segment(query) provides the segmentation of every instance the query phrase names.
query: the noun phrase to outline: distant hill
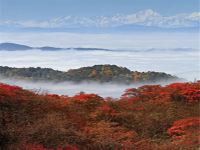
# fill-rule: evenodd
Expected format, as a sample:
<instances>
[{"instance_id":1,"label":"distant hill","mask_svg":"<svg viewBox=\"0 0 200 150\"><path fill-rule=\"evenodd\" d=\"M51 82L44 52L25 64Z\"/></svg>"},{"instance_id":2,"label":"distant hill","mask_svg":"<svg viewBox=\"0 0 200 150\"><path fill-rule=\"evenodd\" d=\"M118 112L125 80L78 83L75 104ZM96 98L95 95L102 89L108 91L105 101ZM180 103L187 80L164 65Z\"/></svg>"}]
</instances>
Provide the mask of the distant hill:
<instances>
[{"instance_id":1,"label":"distant hill","mask_svg":"<svg viewBox=\"0 0 200 150\"><path fill-rule=\"evenodd\" d=\"M59 48L46 46L44 47L38 47L37 49L43 50L46 51L44 50L48 51L52 51L63 50L63 48Z\"/></svg>"},{"instance_id":2,"label":"distant hill","mask_svg":"<svg viewBox=\"0 0 200 150\"><path fill-rule=\"evenodd\" d=\"M21 50L28 50L33 48L25 45L24 45L12 43L1 43L0 46L0 50L6 50L10 51Z\"/></svg>"},{"instance_id":3,"label":"distant hill","mask_svg":"<svg viewBox=\"0 0 200 150\"><path fill-rule=\"evenodd\" d=\"M148 53L155 52L161 52L172 51L181 52L194 51L198 51L198 49L188 48L175 48L169 49L170 48L163 49L165 48L160 49L158 48L142 49L144 50L131 49L127 50L127 49L115 49L98 48L92 47L94 48L86 47L70 47L66 48L58 47L47 46L39 47L33 47L25 45L13 43L0 43L0 52L1 50L6 51L18 51L31 50L35 49L43 51L61 51L65 50L65 51L69 50L82 51L102 51L119 52L150 52Z\"/></svg>"},{"instance_id":4,"label":"distant hill","mask_svg":"<svg viewBox=\"0 0 200 150\"><path fill-rule=\"evenodd\" d=\"M19 51L27 50L38 49L44 51L52 51L67 50L71 50L71 49L79 51L87 51L98 50L107 51L111 51L111 50L100 48L78 48L80 47L74 48L64 48L52 47L48 46L40 47L32 47L25 45L13 43L0 43L0 50L14 51L18 51L21 50Z\"/></svg>"},{"instance_id":5,"label":"distant hill","mask_svg":"<svg viewBox=\"0 0 200 150\"><path fill-rule=\"evenodd\" d=\"M47 46L43 47L32 47L24 45L13 43L1 43L0 46L0 50L4 50L13 51L22 50L20 51L25 50L38 49L42 50L46 51L44 50L48 51L52 51L63 50L63 48L51 47Z\"/></svg>"},{"instance_id":6,"label":"distant hill","mask_svg":"<svg viewBox=\"0 0 200 150\"><path fill-rule=\"evenodd\" d=\"M33 67L27 68L18 68L4 67L0 67L0 76L11 78L30 80L37 81L42 81L40 80L49 81L59 82L68 81L77 82L92 81L104 83L106 82L113 83L122 83L126 84L144 82L155 82L164 81L179 80L179 78L175 76L161 72L155 72L151 71L145 72L132 71L124 67L120 67L115 65L95 65L91 67L84 67L77 69L72 69L66 72L59 71L48 68L31 68Z\"/></svg>"}]
</instances>

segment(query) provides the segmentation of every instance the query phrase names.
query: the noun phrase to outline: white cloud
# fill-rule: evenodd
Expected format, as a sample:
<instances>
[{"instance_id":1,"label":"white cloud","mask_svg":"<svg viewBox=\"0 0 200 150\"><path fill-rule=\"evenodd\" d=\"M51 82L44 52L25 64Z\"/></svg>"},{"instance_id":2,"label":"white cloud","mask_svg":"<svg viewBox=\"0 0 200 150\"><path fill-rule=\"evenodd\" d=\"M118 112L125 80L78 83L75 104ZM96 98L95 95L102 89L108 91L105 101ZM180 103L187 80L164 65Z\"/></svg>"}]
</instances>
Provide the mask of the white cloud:
<instances>
[{"instance_id":1,"label":"white cloud","mask_svg":"<svg viewBox=\"0 0 200 150\"><path fill-rule=\"evenodd\" d=\"M200 17L200 13L196 12L189 14L179 14L172 16L163 16L160 14L150 9L147 10L138 12L138 13L127 15L118 16L118 23L120 23L122 25L126 24L130 25L133 24L137 24L147 26L168 27L181 27L196 26L195 22L196 23L199 23Z\"/></svg>"},{"instance_id":2,"label":"white cloud","mask_svg":"<svg viewBox=\"0 0 200 150\"><path fill-rule=\"evenodd\" d=\"M95 65L96 64L113 64L126 67L132 70L143 71L155 71L164 72L179 76L187 79L193 81L193 79L199 77L199 73L198 69L200 66L199 62L198 51L194 51L190 49L183 51L177 51L172 49L167 50L159 49L158 50L149 52L141 51L140 52L128 51L121 52L115 51L116 52L110 51L76 51L72 50L64 51L56 51L54 52L34 50L26 51L1 51L0 56L0 66L23 67L32 67L53 68L53 69L66 71L69 69Z\"/></svg>"},{"instance_id":3,"label":"white cloud","mask_svg":"<svg viewBox=\"0 0 200 150\"><path fill-rule=\"evenodd\" d=\"M88 17L84 17L68 16L55 18L48 20L38 21L34 20L16 21L0 21L0 25L8 25L12 26L31 28L29 27L50 28L57 28L78 27L111 27L127 25L142 25L146 26L165 27L171 28L176 27L190 27L197 26L199 25L200 17L200 12L186 13L178 14L171 16L164 16L156 12L151 9L146 9L148 10L143 10L136 13L123 15L125 14L119 14L112 16L104 16Z\"/></svg>"},{"instance_id":4,"label":"white cloud","mask_svg":"<svg viewBox=\"0 0 200 150\"><path fill-rule=\"evenodd\" d=\"M199 59L200 54L198 33L181 33L177 32L169 33L147 33L115 34L90 34L58 32L12 32L8 33L4 32L0 32L0 43L7 42L17 43L35 47L45 46L62 47L91 47L119 50L129 50L122 52L100 51L75 51L71 50L65 51L48 52L44 51L11 51L13 52L3 51L0 52L0 66L27 67L47 67L65 71L72 68L87 66L91 66L95 64L115 64L121 66L127 67L132 70L145 71L151 70L165 72L172 74L176 74L181 77L192 80L196 77L200 77L198 72L191 73L187 71L199 70L200 66ZM153 50L148 53L142 51L149 49ZM141 50L141 52L129 52L132 50ZM188 72L185 74L177 74L180 72ZM152 49L158 49L155 51ZM178 50L171 51L175 49Z\"/></svg>"}]
</instances>

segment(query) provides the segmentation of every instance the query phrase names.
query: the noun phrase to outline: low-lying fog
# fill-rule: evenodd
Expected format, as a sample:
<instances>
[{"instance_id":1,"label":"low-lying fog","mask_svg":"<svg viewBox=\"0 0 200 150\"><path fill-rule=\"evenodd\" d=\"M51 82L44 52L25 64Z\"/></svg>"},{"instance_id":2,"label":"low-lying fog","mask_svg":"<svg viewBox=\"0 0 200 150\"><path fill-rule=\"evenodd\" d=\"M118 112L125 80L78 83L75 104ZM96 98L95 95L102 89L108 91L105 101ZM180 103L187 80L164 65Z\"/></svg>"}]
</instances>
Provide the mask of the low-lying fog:
<instances>
[{"instance_id":1,"label":"low-lying fog","mask_svg":"<svg viewBox=\"0 0 200 150\"><path fill-rule=\"evenodd\" d=\"M53 51L55 52L47 51L34 50L24 51L0 51L0 66L21 67L43 67L52 68L58 70L66 71L69 69L73 69L86 66L92 66L98 64L114 64L120 66L126 67L131 70L135 71L153 71L164 72L181 77L181 78L185 78L192 81L196 78L200 77L199 71L200 65L199 58L199 54L198 50L187 49L182 51L178 50L165 50L162 49L158 50L154 50L146 52L142 50L140 52L130 51L85 51L65 50L67 51Z\"/></svg>"},{"instance_id":2,"label":"low-lying fog","mask_svg":"<svg viewBox=\"0 0 200 150\"><path fill-rule=\"evenodd\" d=\"M19 67L46 67L64 71L81 67L97 65L98 64L114 64L120 66L126 67L131 70L136 71L152 71L165 72L192 81L196 78L199 79L200 73L199 34L197 33L140 33L120 34L91 34L57 33L36 33L24 32L22 33L16 32L14 33L1 33L0 42L10 42L22 44L35 47L45 46L64 47L83 47L113 49L117 51L77 51L72 50L60 51L42 51L38 50L18 51L0 51L0 66ZM79 85L68 83L57 84L47 83L25 83L21 81L4 81L3 82L7 82L11 84L15 84L30 89L41 89L49 92L63 94L72 95L82 91L90 93L96 93L102 96L110 96L119 97L125 89L136 86L137 85L125 86L127 85L100 84L92 83L88 84L84 83ZM147 52L148 49L152 49Z\"/></svg>"},{"instance_id":3,"label":"low-lying fog","mask_svg":"<svg viewBox=\"0 0 200 150\"><path fill-rule=\"evenodd\" d=\"M161 32L155 33L151 32L121 33L116 34L112 33L108 34L97 34L54 32L50 33L40 32L0 32L0 42L10 42L28 45L34 47L50 46L59 47L80 47L99 48L112 49L117 51L75 51L71 50L65 51L54 51L54 52L34 50L28 51L0 51L0 66L21 67L46 67L64 71L71 69L87 66L92 66L98 64L113 64L126 67L132 70L143 71L155 71L164 72L184 78L192 81L196 78L200 78L200 66L199 35L198 33L180 32L161 33ZM116 50L122 50L120 52ZM124 50L130 50L128 51L122 51ZM150 49L150 51L145 51Z\"/></svg>"},{"instance_id":4,"label":"low-lying fog","mask_svg":"<svg viewBox=\"0 0 200 150\"><path fill-rule=\"evenodd\" d=\"M133 84L129 85L121 84L101 83L103 84L93 82L87 83L83 83L77 84L70 82L57 83L49 82L35 82L18 80L1 78L0 81L0 83L5 83L11 85L16 85L24 88L25 89L31 90L34 91L41 93L51 93L55 94L72 96L81 92L98 94L99 95L103 97L107 97L120 98L120 97L124 92L126 89L131 88L135 88L143 85L145 84ZM159 84L164 85L165 85L170 83L171 82L165 83L164 82Z\"/></svg>"}]
</instances>

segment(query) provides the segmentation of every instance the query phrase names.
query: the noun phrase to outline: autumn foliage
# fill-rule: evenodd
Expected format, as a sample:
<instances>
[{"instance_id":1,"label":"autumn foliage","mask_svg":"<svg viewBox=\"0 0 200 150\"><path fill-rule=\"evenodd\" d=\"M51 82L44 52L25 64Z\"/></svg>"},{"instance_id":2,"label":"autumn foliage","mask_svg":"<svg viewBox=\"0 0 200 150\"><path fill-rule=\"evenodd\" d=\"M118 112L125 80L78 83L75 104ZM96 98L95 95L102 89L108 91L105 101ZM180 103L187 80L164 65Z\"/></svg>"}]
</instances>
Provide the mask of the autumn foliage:
<instances>
[{"instance_id":1,"label":"autumn foliage","mask_svg":"<svg viewBox=\"0 0 200 150\"><path fill-rule=\"evenodd\" d=\"M184 147L188 147L190 148L196 145L197 147L200 143L200 124L200 118L198 117L191 117L187 118L175 121L172 126L167 131L168 134L173 138L173 142L177 144L181 144L186 146Z\"/></svg>"},{"instance_id":2,"label":"autumn foliage","mask_svg":"<svg viewBox=\"0 0 200 150\"><path fill-rule=\"evenodd\" d=\"M200 83L198 82L196 83L174 83L167 86L163 87L159 85L147 85L140 87L137 89L133 88L131 89L127 89L123 95L121 96L124 98L132 99L134 100L138 99L145 100L159 100L163 99L165 101L183 101L189 103L195 103L199 101L200 101Z\"/></svg>"},{"instance_id":3,"label":"autumn foliage","mask_svg":"<svg viewBox=\"0 0 200 150\"><path fill-rule=\"evenodd\" d=\"M25 90L19 87L4 84L0 84L0 149L11 150L197 150L200 145L200 119L199 115L200 87L200 82L194 83L176 83L165 86L155 85L147 85L136 88L127 89L119 99L103 98L95 94L89 94L81 93L71 97L52 94L40 94Z\"/></svg>"}]
</instances>

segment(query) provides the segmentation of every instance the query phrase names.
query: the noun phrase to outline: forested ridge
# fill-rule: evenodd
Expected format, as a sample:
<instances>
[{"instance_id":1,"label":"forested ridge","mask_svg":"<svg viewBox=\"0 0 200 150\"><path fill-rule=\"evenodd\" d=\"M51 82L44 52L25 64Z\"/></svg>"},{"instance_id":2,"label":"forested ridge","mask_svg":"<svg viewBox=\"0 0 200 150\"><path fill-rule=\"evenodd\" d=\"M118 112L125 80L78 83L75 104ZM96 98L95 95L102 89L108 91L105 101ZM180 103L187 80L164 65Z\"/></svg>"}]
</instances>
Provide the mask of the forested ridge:
<instances>
[{"instance_id":1,"label":"forested ridge","mask_svg":"<svg viewBox=\"0 0 200 150\"><path fill-rule=\"evenodd\" d=\"M33 68L34 67L26 68L16 68L6 67L0 66L0 75L3 77L14 78L18 79L33 80L33 81L48 80L58 82L68 81L77 82L89 81L104 82L112 82L128 84L132 83L143 82L154 82L165 81L176 80L180 80L178 77L168 74L161 72L156 72L152 71L144 72L132 71L124 67L120 67L115 65L94 65L96 66L88 67L84 67L77 69L72 69L68 71L64 72L55 70L48 68L39 68L41 67Z\"/></svg>"},{"instance_id":2,"label":"forested ridge","mask_svg":"<svg viewBox=\"0 0 200 150\"><path fill-rule=\"evenodd\" d=\"M0 84L0 149L5 150L198 150L200 142L199 140L200 134L199 130L200 124L199 110L200 92L200 81L193 83L174 83L166 86L154 85L145 85L138 88L133 88L127 89L119 99L107 98L103 98L95 94L80 93L74 96L47 94L41 94L25 90L20 87L4 84Z\"/></svg>"}]
</instances>

